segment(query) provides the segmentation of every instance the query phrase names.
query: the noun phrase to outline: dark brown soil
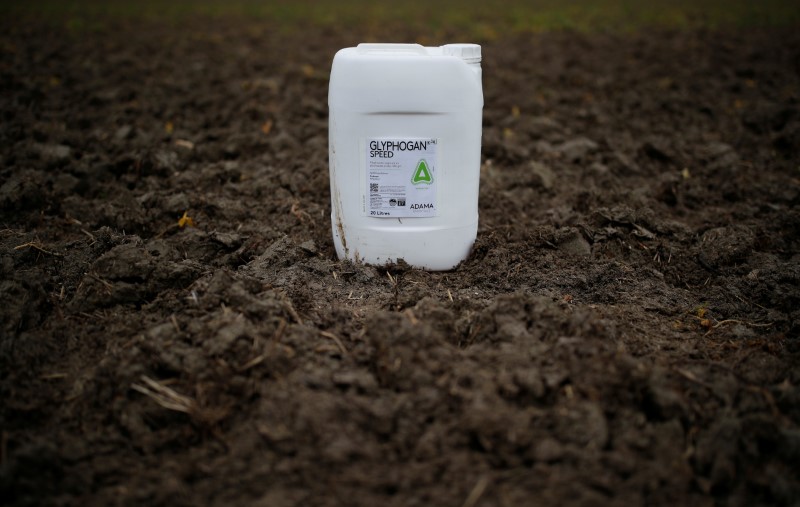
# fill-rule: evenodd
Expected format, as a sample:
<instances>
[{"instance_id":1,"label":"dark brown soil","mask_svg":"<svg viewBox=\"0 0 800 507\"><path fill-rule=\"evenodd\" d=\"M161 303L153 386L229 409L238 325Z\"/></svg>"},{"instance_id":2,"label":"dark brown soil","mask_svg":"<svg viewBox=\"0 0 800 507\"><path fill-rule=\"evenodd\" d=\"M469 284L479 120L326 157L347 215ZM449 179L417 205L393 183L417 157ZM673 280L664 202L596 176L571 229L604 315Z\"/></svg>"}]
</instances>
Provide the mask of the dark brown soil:
<instances>
[{"instance_id":1,"label":"dark brown soil","mask_svg":"<svg viewBox=\"0 0 800 507\"><path fill-rule=\"evenodd\" d=\"M575 34L509 35L484 43L485 109L479 234L472 256L452 273L430 273L402 266L370 267L337 261L332 245L327 160L327 73L335 50L359 42L353 31L289 33L264 25L196 22L176 27L145 22L79 33L43 26L10 27L7 19L0 40L0 303L0 502L6 505L501 506L542 505L798 505L800 490L800 37L796 32L679 32L616 36ZM381 39L407 40L413 33L379 33ZM185 212L195 226L177 226Z\"/></svg>"}]
</instances>

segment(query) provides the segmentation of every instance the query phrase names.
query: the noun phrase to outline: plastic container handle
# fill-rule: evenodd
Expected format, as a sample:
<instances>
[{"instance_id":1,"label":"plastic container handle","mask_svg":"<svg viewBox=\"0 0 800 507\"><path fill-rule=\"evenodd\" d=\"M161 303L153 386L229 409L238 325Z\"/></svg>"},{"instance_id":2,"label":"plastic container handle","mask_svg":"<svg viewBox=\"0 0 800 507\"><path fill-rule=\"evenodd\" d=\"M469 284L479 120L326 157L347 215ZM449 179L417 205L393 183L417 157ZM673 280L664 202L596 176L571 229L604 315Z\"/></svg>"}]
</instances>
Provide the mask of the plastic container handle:
<instances>
[{"instance_id":1,"label":"plastic container handle","mask_svg":"<svg viewBox=\"0 0 800 507\"><path fill-rule=\"evenodd\" d=\"M390 43L359 43L356 50L361 53L407 53L421 55L426 55L428 54L426 50L422 45L418 44Z\"/></svg>"}]
</instances>

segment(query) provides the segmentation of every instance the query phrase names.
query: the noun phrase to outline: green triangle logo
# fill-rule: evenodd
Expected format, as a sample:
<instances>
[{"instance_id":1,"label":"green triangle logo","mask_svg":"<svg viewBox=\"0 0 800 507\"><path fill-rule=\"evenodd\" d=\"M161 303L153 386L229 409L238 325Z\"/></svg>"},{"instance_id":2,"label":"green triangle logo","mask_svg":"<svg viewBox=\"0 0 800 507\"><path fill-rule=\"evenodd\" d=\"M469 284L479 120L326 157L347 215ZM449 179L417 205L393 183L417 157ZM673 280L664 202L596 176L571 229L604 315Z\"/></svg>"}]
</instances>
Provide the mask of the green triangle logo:
<instances>
[{"instance_id":1,"label":"green triangle logo","mask_svg":"<svg viewBox=\"0 0 800 507\"><path fill-rule=\"evenodd\" d=\"M428 165L424 159L421 159L418 163L415 170L411 180L413 184L430 184L434 181Z\"/></svg>"}]
</instances>

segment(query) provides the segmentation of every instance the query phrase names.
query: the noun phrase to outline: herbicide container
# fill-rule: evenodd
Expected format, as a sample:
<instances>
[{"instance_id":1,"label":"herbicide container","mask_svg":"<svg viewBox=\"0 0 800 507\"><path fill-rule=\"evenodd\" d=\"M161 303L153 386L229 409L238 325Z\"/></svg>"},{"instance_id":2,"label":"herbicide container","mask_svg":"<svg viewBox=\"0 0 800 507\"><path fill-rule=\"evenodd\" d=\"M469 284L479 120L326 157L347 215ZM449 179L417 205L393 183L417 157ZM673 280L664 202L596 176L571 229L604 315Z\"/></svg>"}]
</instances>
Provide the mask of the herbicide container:
<instances>
[{"instance_id":1,"label":"herbicide container","mask_svg":"<svg viewBox=\"0 0 800 507\"><path fill-rule=\"evenodd\" d=\"M430 270L451 270L469 255L477 234L481 132L483 99L481 79L481 47L473 44L450 44L439 47L426 47L416 44L360 44L339 51L333 60L329 92L329 156L334 243L339 257L372 264L383 264L401 259L413 266Z\"/></svg>"}]
</instances>

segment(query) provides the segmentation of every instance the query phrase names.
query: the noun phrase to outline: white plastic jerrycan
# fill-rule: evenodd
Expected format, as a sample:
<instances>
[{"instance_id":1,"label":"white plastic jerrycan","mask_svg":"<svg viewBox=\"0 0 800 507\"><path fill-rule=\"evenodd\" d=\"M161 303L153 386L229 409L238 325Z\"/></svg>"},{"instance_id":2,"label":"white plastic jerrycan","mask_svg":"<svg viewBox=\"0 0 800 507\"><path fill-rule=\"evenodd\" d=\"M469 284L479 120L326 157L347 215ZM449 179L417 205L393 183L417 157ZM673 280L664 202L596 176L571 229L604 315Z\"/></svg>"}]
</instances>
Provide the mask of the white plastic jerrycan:
<instances>
[{"instance_id":1,"label":"white plastic jerrycan","mask_svg":"<svg viewBox=\"0 0 800 507\"><path fill-rule=\"evenodd\" d=\"M361 44L338 51L333 61L329 91L329 156L334 243L339 257L379 265L401 259L413 266L430 270L449 270L467 258L477 235L481 136L483 97L481 79L481 47L474 44L450 44L439 47L426 47L416 44Z\"/></svg>"}]
</instances>

